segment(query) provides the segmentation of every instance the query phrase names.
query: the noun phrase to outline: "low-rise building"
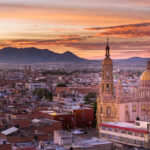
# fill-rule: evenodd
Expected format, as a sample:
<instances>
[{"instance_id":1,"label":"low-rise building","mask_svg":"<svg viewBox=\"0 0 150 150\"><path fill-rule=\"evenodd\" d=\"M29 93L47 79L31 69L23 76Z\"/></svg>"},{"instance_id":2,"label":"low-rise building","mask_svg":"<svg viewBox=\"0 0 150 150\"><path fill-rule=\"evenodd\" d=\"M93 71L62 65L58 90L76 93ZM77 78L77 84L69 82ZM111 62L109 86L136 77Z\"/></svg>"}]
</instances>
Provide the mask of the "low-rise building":
<instances>
[{"instance_id":1,"label":"low-rise building","mask_svg":"<svg viewBox=\"0 0 150 150\"><path fill-rule=\"evenodd\" d=\"M60 131L55 131L54 134L54 143L60 145L60 146L65 145L71 145L72 143L72 133L67 131L59 130Z\"/></svg>"},{"instance_id":2,"label":"low-rise building","mask_svg":"<svg viewBox=\"0 0 150 150\"><path fill-rule=\"evenodd\" d=\"M64 146L64 148L68 149L72 147L73 149L78 150L105 150L103 149L107 150L111 150L112 148L112 143L105 140L101 140L97 138L94 137L90 139L83 138L75 136L71 133L67 131L55 131L54 136L54 144L57 144L61 146Z\"/></svg>"},{"instance_id":3,"label":"low-rise building","mask_svg":"<svg viewBox=\"0 0 150 150\"><path fill-rule=\"evenodd\" d=\"M60 113L52 111L41 111L41 115L42 115L46 118L54 120L61 121L63 129L71 129L76 127L76 118L75 114L69 113L60 112Z\"/></svg>"}]
</instances>

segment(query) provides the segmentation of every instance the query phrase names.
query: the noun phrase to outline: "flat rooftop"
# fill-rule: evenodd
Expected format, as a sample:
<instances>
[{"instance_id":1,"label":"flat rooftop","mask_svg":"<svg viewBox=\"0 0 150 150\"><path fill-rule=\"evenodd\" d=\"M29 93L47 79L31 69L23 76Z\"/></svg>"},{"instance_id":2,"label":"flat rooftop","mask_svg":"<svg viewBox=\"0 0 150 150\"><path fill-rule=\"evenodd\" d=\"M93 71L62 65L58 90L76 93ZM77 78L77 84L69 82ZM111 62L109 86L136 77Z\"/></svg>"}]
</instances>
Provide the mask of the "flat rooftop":
<instances>
[{"instance_id":1,"label":"flat rooftop","mask_svg":"<svg viewBox=\"0 0 150 150\"><path fill-rule=\"evenodd\" d=\"M112 142L104 140L98 139L100 138L92 137L91 139L79 138L73 143L73 148L78 148L76 147L84 148L88 147L86 148L91 147L92 149L93 146L102 145L112 144Z\"/></svg>"}]
</instances>

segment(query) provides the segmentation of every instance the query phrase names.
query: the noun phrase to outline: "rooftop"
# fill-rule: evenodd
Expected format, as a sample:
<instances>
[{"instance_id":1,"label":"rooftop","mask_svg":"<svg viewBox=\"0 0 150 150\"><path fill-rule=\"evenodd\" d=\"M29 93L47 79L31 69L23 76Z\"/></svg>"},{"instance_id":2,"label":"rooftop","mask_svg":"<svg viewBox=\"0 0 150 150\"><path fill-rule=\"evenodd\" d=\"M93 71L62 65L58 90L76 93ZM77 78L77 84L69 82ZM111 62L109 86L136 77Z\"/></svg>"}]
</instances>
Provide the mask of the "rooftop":
<instances>
[{"instance_id":1,"label":"rooftop","mask_svg":"<svg viewBox=\"0 0 150 150\"><path fill-rule=\"evenodd\" d=\"M111 142L104 140L99 139L99 138L94 137L90 139L88 139L80 138L76 140L76 141L73 145L74 148L79 147L85 147L83 148L88 147L92 147L98 145L111 144Z\"/></svg>"},{"instance_id":2,"label":"rooftop","mask_svg":"<svg viewBox=\"0 0 150 150\"><path fill-rule=\"evenodd\" d=\"M8 129L1 132L2 134L7 135L11 134L19 130L19 129L15 127L12 127Z\"/></svg>"},{"instance_id":3,"label":"rooftop","mask_svg":"<svg viewBox=\"0 0 150 150\"><path fill-rule=\"evenodd\" d=\"M53 116L58 115L64 115L69 113L65 113L63 112L59 113L54 111L41 111L42 113L46 113L50 115L55 115Z\"/></svg>"}]
</instances>

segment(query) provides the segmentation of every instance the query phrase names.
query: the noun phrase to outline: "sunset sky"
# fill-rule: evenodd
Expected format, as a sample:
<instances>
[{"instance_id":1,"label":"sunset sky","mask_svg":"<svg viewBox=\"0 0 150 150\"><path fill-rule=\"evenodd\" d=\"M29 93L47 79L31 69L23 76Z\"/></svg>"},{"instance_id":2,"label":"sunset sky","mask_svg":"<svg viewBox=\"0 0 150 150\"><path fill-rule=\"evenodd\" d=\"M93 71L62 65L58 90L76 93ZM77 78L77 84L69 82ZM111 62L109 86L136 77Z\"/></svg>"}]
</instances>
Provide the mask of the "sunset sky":
<instances>
[{"instance_id":1,"label":"sunset sky","mask_svg":"<svg viewBox=\"0 0 150 150\"><path fill-rule=\"evenodd\" d=\"M43 49L48 49L58 53L62 53L66 51L70 51L79 56L84 58L91 59L102 59L104 56L104 51L106 43L106 38L109 37L112 58L125 58L138 56L143 57L148 57L148 48L150 51L150 0L0 0L0 48L7 47L35 47Z\"/></svg>"}]
</instances>

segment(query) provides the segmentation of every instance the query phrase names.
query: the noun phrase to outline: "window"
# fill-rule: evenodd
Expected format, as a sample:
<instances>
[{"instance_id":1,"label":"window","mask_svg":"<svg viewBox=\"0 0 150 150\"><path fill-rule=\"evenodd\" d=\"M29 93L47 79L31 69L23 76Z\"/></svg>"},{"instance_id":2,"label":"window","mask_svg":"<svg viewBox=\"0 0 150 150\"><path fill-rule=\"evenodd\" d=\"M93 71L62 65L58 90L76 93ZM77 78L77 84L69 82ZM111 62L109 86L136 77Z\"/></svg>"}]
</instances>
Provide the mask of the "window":
<instances>
[{"instance_id":1,"label":"window","mask_svg":"<svg viewBox=\"0 0 150 150\"><path fill-rule=\"evenodd\" d=\"M126 131L125 130L121 130L121 133L126 133Z\"/></svg>"},{"instance_id":2,"label":"window","mask_svg":"<svg viewBox=\"0 0 150 150\"><path fill-rule=\"evenodd\" d=\"M128 111L128 105L126 105L125 108L126 114Z\"/></svg>"},{"instance_id":3,"label":"window","mask_svg":"<svg viewBox=\"0 0 150 150\"><path fill-rule=\"evenodd\" d=\"M110 75L108 74L110 73L106 72L107 77Z\"/></svg>"},{"instance_id":4,"label":"window","mask_svg":"<svg viewBox=\"0 0 150 150\"><path fill-rule=\"evenodd\" d=\"M136 141L133 143L138 144L138 140L134 140Z\"/></svg>"},{"instance_id":5,"label":"window","mask_svg":"<svg viewBox=\"0 0 150 150\"><path fill-rule=\"evenodd\" d=\"M119 129L117 128L115 128L115 132L119 132Z\"/></svg>"},{"instance_id":6,"label":"window","mask_svg":"<svg viewBox=\"0 0 150 150\"><path fill-rule=\"evenodd\" d=\"M141 109L142 111L146 111L146 105L144 104L142 104L142 108Z\"/></svg>"},{"instance_id":7,"label":"window","mask_svg":"<svg viewBox=\"0 0 150 150\"><path fill-rule=\"evenodd\" d=\"M128 134L131 135L132 135L132 131L128 131Z\"/></svg>"},{"instance_id":8,"label":"window","mask_svg":"<svg viewBox=\"0 0 150 150\"><path fill-rule=\"evenodd\" d=\"M107 91L109 91L109 84L107 84L106 87Z\"/></svg>"},{"instance_id":9,"label":"window","mask_svg":"<svg viewBox=\"0 0 150 150\"><path fill-rule=\"evenodd\" d=\"M112 131L112 128L108 128L109 131Z\"/></svg>"},{"instance_id":10,"label":"window","mask_svg":"<svg viewBox=\"0 0 150 150\"><path fill-rule=\"evenodd\" d=\"M112 139L112 135L108 135L108 138Z\"/></svg>"},{"instance_id":11,"label":"window","mask_svg":"<svg viewBox=\"0 0 150 150\"><path fill-rule=\"evenodd\" d=\"M117 136L114 136L115 141L116 140L120 140L121 138Z\"/></svg>"},{"instance_id":12,"label":"window","mask_svg":"<svg viewBox=\"0 0 150 150\"><path fill-rule=\"evenodd\" d=\"M103 126L101 127L103 131L104 130L107 129Z\"/></svg>"},{"instance_id":13,"label":"window","mask_svg":"<svg viewBox=\"0 0 150 150\"><path fill-rule=\"evenodd\" d=\"M135 132L135 136L138 136L140 134L137 132Z\"/></svg>"},{"instance_id":14,"label":"window","mask_svg":"<svg viewBox=\"0 0 150 150\"><path fill-rule=\"evenodd\" d=\"M111 107L107 107L107 115L111 115Z\"/></svg>"},{"instance_id":15,"label":"window","mask_svg":"<svg viewBox=\"0 0 150 150\"><path fill-rule=\"evenodd\" d=\"M150 127L150 124L147 124L147 128L149 131Z\"/></svg>"},{"instance_id":16,"label":"window","mask_svg":"<svg viewBox=\"0 0 150 150\"><path fill-rule=\"evenodd\" d=\"M103 107L100 107L100 112L102 115L103 111Z\"/></svg>"},{"instance_id":17,"label":"window","mask_svg":"<svg viewBox=\"0 0 150 150\"><path fill-rule=\"evenodd\" d=\"M102 132L101 137L105 137L105 133L104 135Z\"/></svg>"},{"instance_id":18,"label":"window","mask_svg":"<svg viewBox=\"0 0 150 150\"><path fill-rule=\"evenodd\" d=\"M136 112L136 105L132 105L132 112Z\"/></svg>"},{"instance_id":19,"label":"window","mask_svg":"<svg viewBox=\"0 0 150 150\"><path fill-rule=\"evenodd\" d=\"M141 137L144 137L144 133L141 133Z\"/></svg>"},{"instance_id":20,"label":"window","mask_svg":"<svg viewBox=\"0 0 150 150\"><path fill-rule=\"evenodd\" d=\"M136 122L136 125L139 126L140 126L140 122Z\"/></svg>"}]
</instances>

